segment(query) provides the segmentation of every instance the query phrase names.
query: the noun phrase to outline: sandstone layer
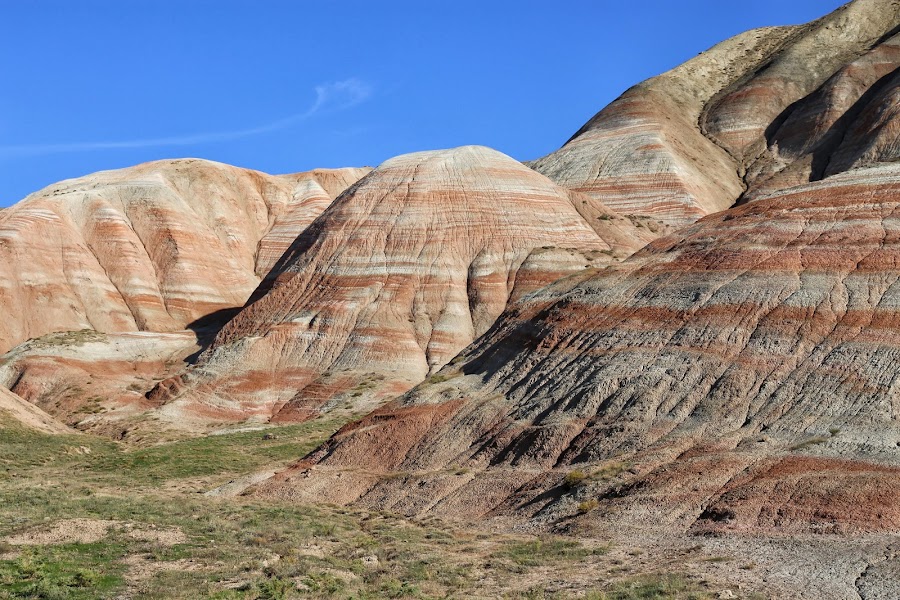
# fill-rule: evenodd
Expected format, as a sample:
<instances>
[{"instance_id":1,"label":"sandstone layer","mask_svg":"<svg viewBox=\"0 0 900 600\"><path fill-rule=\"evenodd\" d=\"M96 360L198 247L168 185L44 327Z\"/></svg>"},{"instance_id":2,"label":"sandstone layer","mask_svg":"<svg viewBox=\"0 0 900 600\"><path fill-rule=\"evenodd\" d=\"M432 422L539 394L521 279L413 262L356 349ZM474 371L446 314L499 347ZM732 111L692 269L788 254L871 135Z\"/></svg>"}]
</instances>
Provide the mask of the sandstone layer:
<instances>
[{"instance_id":1,"label":"sandstone layer","mask_svg":"<svg viewBox=\"0 0 900 600\"><path fill-rule=\"evenodd\" d=\"M155 162L57 183L0 212L0 304L13 319L4 319L0 327L0 352L25 340L56 331L91 329L105 332L182 330L193 322L214 312L241 306L293 240L331 201L334 195L365 174L366 169L326 170L294 175L275 176L201 160L189 159Z\"/></svg>"},{"instance_id":2,"label":"sandstone layer","mask_svg":"<svg viewBox=\"0 0 900 600\"><path fill-rule=\"evenodd\" d=\"M894 143L898 126L896 117L898 70L900 66L900 35L893 35L876 44L868 51L839 69L812 93L786 108L767 129L764 151L754 147L751 157L745 157L746 171L744 176L748 189L740 201L746 201L778 190L816 180L857 167L895 160L900 154Z\"/></svg>"},{"instance_id":3,"label":"sandstone layer","mask_svg":"<svg viewBox=\"0 0 900 600\"><path fill-rule=\"evenodd\" d=\"M187 411L234 419L247 418L306 419L321 410L373 402L400 394L439 369L474 339L485 333L510 303L564 276L626 256L655 236L647 226L638 227L589 196L570 192L501 153L482 147L465 147L452 150L419 153L392 158L340 196L292 245L273 274L260 287L246 307L223 329L197 365L184 375L160 385L151 398L165 405L160 414L175 416Z\"/></svg>"},{"instance_id":4,"label":"sandstone layer","mask_svg":"<svg viewBox=\"0 0 900 600\"><path fill-rule=\"evenodd\" d=\"M900 22L900 5L894 0L857 0L822 18L804 26L766 28L749 31L723 42L677 68L631 88L582 127L560 150L535 161L531 166L563 186L594 195L613 209L626 214L650 215L672 224L681 225L731 206L763 172L769 177L812 149L811 145L826 144L816 155L821 160L843 124L831 131L831 126L892 62L895 49L877 48ZM779 152L777 133L783 123L782 138L798 132L806 147ZM796 104L834 77L839 81L797 110ZM796 182L808 182L819 171L807 165L794 174Z\"/></svg>"},{"instance_id":5,"label":"sandstone layer","mask_svg":"<svg viewBox=\"0 0 900 600\"><path fill-rule=\"evenodd\" d=\"M211 332L207 330L198 334L192 331L162 333L154 332L130 332L106 334L90 330L48 334L22 344L0 357L0 388L9 389L26 402L53 415L57 419L80 430L106 434L121 438L135 425L131 422L154 407L145 395L156 383L180 372L202 348ZM198 433L204 430L198 423L186 424ZM156 429L171 428L160 424Z\"/></svg>"},{"instance_id":6,"label":"sandstone layer","mask_svg":"<svg viewBox=\"0 0 900 600\"><path fill-rule=\"evenodd\" d=\"M897 387L900 238L900 167L885 164L857 169L769 196L703 219L680 232L653 242L620 267L547 288L510 312L433 381L340 432L308 460L268 483L264 493L307 496L416 513L431 511L469 516L510 513L538 518L578 518L574 498L601 503L593 518L671 528L856 532L900 529L900 514L894 501L900 469L900 412ZM596 477L578 495L566 494L562 476L576 468Z\"/></svg>"}]
</instances>

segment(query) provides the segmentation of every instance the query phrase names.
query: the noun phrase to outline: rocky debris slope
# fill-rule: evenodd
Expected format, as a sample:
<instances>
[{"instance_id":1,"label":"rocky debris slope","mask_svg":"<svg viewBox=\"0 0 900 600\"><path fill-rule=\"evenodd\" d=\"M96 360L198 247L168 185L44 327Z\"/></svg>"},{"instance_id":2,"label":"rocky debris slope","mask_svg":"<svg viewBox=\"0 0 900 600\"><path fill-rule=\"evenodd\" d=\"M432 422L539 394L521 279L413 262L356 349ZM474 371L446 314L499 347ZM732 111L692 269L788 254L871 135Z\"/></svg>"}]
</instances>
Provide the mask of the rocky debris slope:
<instances>
[{"instance_id":1,"label":"rocky debris slope","mask_svg":"<svg viewBox=\"0 0 900 600\"><path fill-rule=\"evenodd\" d=\"M677 68L631 88L582 127L560 150L533 162L532 167L564 186L594 195L615 210L626 214L651 215L672 224L684 224L731 206L763 172L768 176L813 150L831 126L877 80L895 52L890 44L879 46L892 33L900 20L900 4L895 0L857 0L822 18L804 26L767 28L749 31L723 42ZM832 76L837 80L799 109L796 103L818 89ZM840 122L815 156L821 161L842 126ZM794 172L795 181L810 181L810 164ZM792 133L804 143L783 148Z\"/></svg>"},{"instance_id":2,"label":"rocky debris slope","mask_svg":"<svg viewBox=\"0 0 900 600\"><path fill-rule=\"evenodd\" d=\"M313 172L279 177L202 160L187 159L155 162L57 183L0 212L0 305L17 319L5 319L0 326L0 352L25 340L56 331L91 329L102 331L175 331L215 311L241 306L294 238L329 204L334 194L366 173L364 169Z\"/></svg>"},{"instance_id":3,"label":"rocky debris slope","mask_svg":"<svg viewBox=\"0 0 900 600\"><path fill-rule=\"evenodd\" d=\"M23 427L47 434L59 434L76 433L75 431L67 427L42 410L0 386L0 429L10 426L10 420L13 426Z\"/></svg>"},{"instance_id":4,"label":"rocky debris slope","mask_svg":"<svg viewBox=\"0 0 900 600\"><path fill-rule=\"evenodd\" d=\"M900 238L900 168L893 163L852 170L757 200L710 217L650 245L619 268L600 272L572 285L553 286L510 313L433 381L343 430L304 463L264 485L266 493L360 503L410 513L431 511L461 515L509 513L547 519L578 518L575 499L597 502L593 518L674 529L845 532L900 529L900 512L893 500L900 491L900 412L897 387ZM566 493L565 473L583 469L587 483L576 495Z\"/></svg>"},{"instance_id":5,"label":"rocky debris slope","mask_svg":"<svg viewBox=\"0 0 900 600\"><path fill-rule=\"evenodd\" d=\"M590 197L570 192L501 153L480 146L421 153L392 158L340 196L290 247L274 277L264 283L245 308L221 332L196 366L182 376L162 384L151 397L165 405L160 414L217 413L223 418L305 419L324 408L329 409L398 395L439 369L474 339L486 332L509 303L566 275L628 256L654 235L645 227L639 228Z\"/></svg>"}]
</instances>

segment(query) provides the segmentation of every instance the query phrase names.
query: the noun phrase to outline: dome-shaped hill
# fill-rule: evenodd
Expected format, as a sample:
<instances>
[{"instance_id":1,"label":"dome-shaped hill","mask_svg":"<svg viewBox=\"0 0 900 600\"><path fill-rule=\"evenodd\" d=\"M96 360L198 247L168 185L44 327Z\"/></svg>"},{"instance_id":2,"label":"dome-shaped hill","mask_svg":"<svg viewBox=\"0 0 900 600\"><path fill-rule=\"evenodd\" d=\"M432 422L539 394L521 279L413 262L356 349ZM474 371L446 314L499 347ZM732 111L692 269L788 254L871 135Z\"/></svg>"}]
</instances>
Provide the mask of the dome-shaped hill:
<instances>
[{"instance_id":1,"label":"dome-shaped hill","mask_svg":"<svg viewBox=\"0 0 900 600\"><path fill-rule=\"evenodd\" d=\"M169 404L163 412L187 410L238 419L254 414L299 420L326 408L399 394L440 368L476 338L486 332L511 301L575 271L626 256L656 235L611 212L593 198L569 192L513 159L488 148L471 146L448 150L416 153L390 159L339 197L291 246L270 280L265 282L246 308L224 328L197 366L183 376L163 384L155 397Z\"/></svg>"},{"instance_id":2,"label":"dome-shaped hill","mask_svg":"<svg viewBox=\"0 0 900 600\"><path fill-rule=\"evenodd\" d=\"M316 178L322 178L332 190L348 185L366 173L361 169L276 176L197 159L152 162L121 170L102 172L53 184L0 213L0 305L15 318L0 323L0 352L18 343L51 332L89 328L101 331L167 331L184 329L187 324L219 310L241 306L298 233L332 201Z\"/></svg>"}]
</instances>

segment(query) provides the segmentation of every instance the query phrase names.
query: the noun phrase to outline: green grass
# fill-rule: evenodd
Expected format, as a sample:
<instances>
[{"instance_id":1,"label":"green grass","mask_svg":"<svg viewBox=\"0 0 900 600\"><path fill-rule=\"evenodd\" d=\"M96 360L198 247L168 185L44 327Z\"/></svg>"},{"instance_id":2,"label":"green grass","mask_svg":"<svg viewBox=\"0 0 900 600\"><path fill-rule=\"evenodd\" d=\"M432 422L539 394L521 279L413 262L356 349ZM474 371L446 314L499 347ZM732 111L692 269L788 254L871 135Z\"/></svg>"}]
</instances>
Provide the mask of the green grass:
<instances>
[{"instance_id":1,"label":"green grass","mask_svg":"<svg viewBox=\"0 0 900 600\"><path fill-rule=\"evenodd\" d=\"M385 513L244 497L212 498L199 493L250 472L287 465L313 448L341 425L339 421L319 421L270 429L181 440L150 447L136 447L87 435L46 436L15 428L0 429L0 538L27 531L47 529L61 519L83 518L119 521L101 540L89 544L63 543L28 547L0 543L0 598L114 598L127 594L135 598L157 599L404 598L454 598L542 597L525 580L540 580L547 573L595 571L607 548L587 546L574 539L558 536L514 537L446 524L436 519L409 520ZM148 537L127 535L128 530L180 530L185 537L172 546ZM607 590L592 577L582 592L625 594L625 588ZM659 588L661 583L628 584L638 593ZM614 598L654 598L663 596L618 595ZM675 590L675 581L662 582Z\"/></svg>"},{"instance_id":2,"label":"green grass","mask_svg":"<svg viewBox=\"0 0 900 600\"><path fill-rule=\"evenodd\" d=\"M71 544L48 547L28 548L13 560L0 561L0 598L90 598L105 597L122 586L124 567L119 561L123 556L123 546L113 543L95 543L91 544Z\"/></svg>"},{"instance_id":3,"label":"green grass","mask_svg":"<svg viewBox=\"0 0 900 600\"><path fill-rule=\"evenodd\" d=\"M567 538L552 536L547 536L523 542L512 543L496 555L509 559L514 563L521 566L535 566L551 564L563 561L578 561L590 556L604 553L607 548L592 549L584 547L580 542Z\"/></svg>"},{"instance_id":4,"label":"green grass","mask_svg":"<svg viewBox=\"0 0 900 600\"><path fill-rule=\"evenodd\" d=\"M701 600L712 599L713 595L703 589L697 584L686 577L678 574L652 574L635 577L613 585L610 590L585 596L589 600L660 600L667 599L690 600Z\"/></svg>"},{"instance_id":5,"label":"green grass","mask_svg":"<svg viewBox=\"0 0 900 600\"><path fill-rule=\"evenodd\" d=\"M696 582L685 576L678 574L648 574L625 579L610 586L605 590L590 590L581 597L587 600L711 600L715 597ZM507 594L503 597L512 600L567 600L572 597L570 594L550 591L540 585L528 589Z\"/></svg>"},{"instance_id":6,"label":"green grass","mask_svg":"<svg viewBox=\"0 0 900 600\"><path fill-rule=\"evenodd\" d=\"M210 436L179 441L159 446L107 454L95 462L94 468L102 471L117 472L125 468L131 475L131 480L140 483L159 483L167 480L206 477L224 473L228 475L252 471L273 463L300 458L326 439L338 427L336 422L312 423L279 428L275 439L264 440L265 431L258 431Z\"/></svg>"},{"instance_id":7,"label":"green grass","mask_svg":"<svg viewBox=\"0 0 900 600\"><path fill-rule=\"evenodd\" d=\"M67 468L86 482L119 482L126 480L130 487L153 485L176 480L219 477L223 483L235 475L252 472L272 464L298 459L324 441L342 423L335 421L315 421L298 425L279 427L275 439L264 440L266 430L209 436L177 441L158 446L132 449L112 441L86 435L60 436L42 436L23 429L0 429L0 477L26 469L50 465ZM84 455L83 447L90 452Z\"/></svg>"}]
</instances>

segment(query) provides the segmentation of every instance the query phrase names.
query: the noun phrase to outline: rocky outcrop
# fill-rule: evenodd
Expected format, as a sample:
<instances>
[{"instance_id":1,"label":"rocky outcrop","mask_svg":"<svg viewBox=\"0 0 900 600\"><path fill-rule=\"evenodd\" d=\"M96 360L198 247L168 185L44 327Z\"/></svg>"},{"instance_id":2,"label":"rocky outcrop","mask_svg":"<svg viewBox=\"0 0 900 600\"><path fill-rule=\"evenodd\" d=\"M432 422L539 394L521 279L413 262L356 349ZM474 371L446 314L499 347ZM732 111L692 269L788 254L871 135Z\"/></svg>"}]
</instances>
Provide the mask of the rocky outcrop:
<instances>
[{"instance_id":1,"label":"rocky outcrop","mask_svg":"<svg viewBox=\"0 0 900 600\"><path fill-rule=\"evenodd\" d=\"M20 342L52 332L90 328L100 331L175 331L211 313L242 305L292 241L331 201L332 194L365 174L363 169L312 172L278 177L198 159L153 162L122 170L103 172L55 184L0 212L0 302L7 314L17 315L0 323L0 352Z\"/></svg>"},{"instance_id":2,"label":"rocky outcrop","mask_svg":"<svg viewBox=\"0 0 900 600\"><path fill-rule=\"evenodd\" d=\"M900 1L860 0L803 27L749 32L670 72L633 89L596 117L564 148L534 165L563 183L603 198L596 173L614 178L620 167L604 171L619 150L641 157L629 136L653 132L661 139L680 126L676 138L694 150L655 145L645 164L666 164L673 156L722 157L700 168L710 180L687 175L688 182L716 181L726 186L706 191L727 206L736 198L735 176L745 188L738 205L655 241L617 267L563 279L510 308L489 331L428 382L343 430L297 466L261 485L259 493L376 506L411 514L430 512L468 517L515 514L564 527L586 521L671 531L816 532L900 531L900 516L893 502L900 465L900 408L897 384L900 239L900 167L897 163ZM679 123L665 103L677 103L689 118ZM663 214L670 209L648 202L642 211ZM688 194L673 217L703 195ZM641 167L642 178L652 186L654 170Z\"/></svg>"},{"instance_id":3,"label":"rocky outcrop","mask_svg":"<svg viewBox=\"0 0 900 600\"><path fill-rule=\"evenodd\" d=\"M728 208L744 190L734 158L701 131L699 123L706 106L720 93L763 64L788 40L795 29L783 27L750 31L724 42L677 68L633 87L591 119L559 150L533 162L531 166L563 186L592 195L615 210L627 214L649 215L675 225L690 223L707 214Z\"/></svg>"},{"instance_id":4,"label":"rocky outcrop","mask_svg":"<svg viewBox=\"0 0 900 600\"><path fill-rule=\"evenodd\" d=\"M810 175L820 174L844 123L838 121L895 61L894 41L885 42L900 22L900 5L894 0L857 0L823 18L803 26L769 28L750 31L723 42L673 70L635 86L597 114L559 150L533 162L532 167L564 186L591 194L615 210L627 214L652 215L671 224L681 225L732 206L763 175L764 180L799 159L801 164L785 173L795 184L811 181ZM779 189L777 182L768 191Z\"/></svg>"},{"instance_id":5,"label":"rocky outcrop","mask_svg":"<svg viewBox=\"0 0 900 600\"><path fill-rule=\"evenodd\" d=\"M350 501L404 512L505 511L528 515L574 516L575 507L560 485L567 470L602 472L613 463L625 464L616 477L594 484L598 500L608 504L596 514L639 522L650 497L685 529L697 521L720 519L744 530L775 528L795 531L897 529L892 501L899 442L896 365L900 351L896 336L900 253L900 168L885 164L853 170L766 197L706 218L676 234L653 242L621 266L539 293L509 313L432 382L341 431L306 462L266 484L265 494L314 495L332 501ZM828 466L847 475L829 477L827 491L810 463L768 468L751 478L741 475L753 465L787 453L849 461L854 467ZM842 513L840 505L866 500L865 515L882 514L881 524L860 525L863 513ZM361 471L335 480L333 469ZM681 473L663 477L672 464ZM792 501L789 512L778 504Z\"/></svg>"},{"instance_id":6,"label":"rocky outcrop","mask_svg":"<svg viewBox=\"0 0 900 600\"><path fill-rule=\"evenodd\" d=\"M321 214L341 193L370 172L371 168L345 168L341 169L319 169L308 172L279 176L293 185L291 201L286 209L276 217L272 226L259 241L255 257L255 274L259 277L264 277L269 274L299 234Z\"/></svg>"},{"instance_id":7,"label":"rocky outcrop","mask_svg":"<svg viewBox=\"0 0 900 600\"><path fill-rule=\"evenodd\" d=\"M900 22L900 4L895 0L858 0L849 3L823 18L794 30L783 47L773 54L761 68L746 72L750 75L717 98L705 109L702 121L704 131L744 166L751 164L765 147L768 135L793 113L797 102L814 92L836 73L865 54L894 32ZM841 93L830 97L841 103ZM814 137L814 126L807 136Z\"/></svg>"},{"instance_id":8,"label":"rocky outcrop","mask_svg":"<svg viewBox=\"0 0 900 600\"><path fill-rule=\"evenodd\" d=\"M181 377L161 384L152 397L166 404L161 414L218 410L221 418L305 419L322 409L376 402L402 393L438 370L470 342L487 331L509 304L563 276L627 256L654 236L651 221L639 227L588 196L570 192L506 156L481 146L412 154L391 159L341 195L291 246L274 275L256 292L247 307L224 328L196 366Z\"/></svg>"},{"instance_id":9,"label":"rocky outcrop","mask_svg":"<svg viewBox=\"0 0 900 600\"><path fill-rule=\"evenodd\" d=\"M900 64L900 35L894 35L877 44L869 51L841 68L813 93L791 105L769 129L766 149L750 162L745 177L749 187L741 200L746 201L789 187L813 181L860 166L866 166L897 159L897 148L891 149L896 132L896 109L897 69Z\"/></svg>"}]
</instances>

